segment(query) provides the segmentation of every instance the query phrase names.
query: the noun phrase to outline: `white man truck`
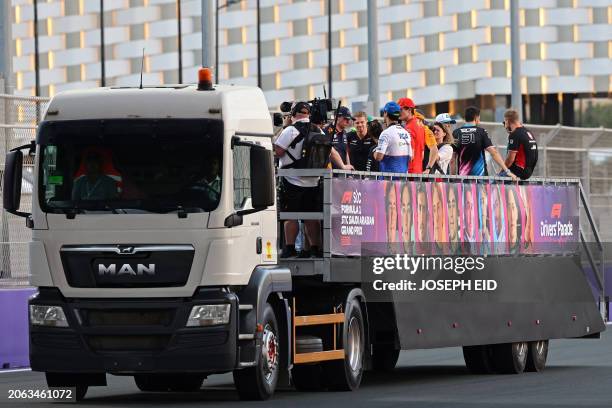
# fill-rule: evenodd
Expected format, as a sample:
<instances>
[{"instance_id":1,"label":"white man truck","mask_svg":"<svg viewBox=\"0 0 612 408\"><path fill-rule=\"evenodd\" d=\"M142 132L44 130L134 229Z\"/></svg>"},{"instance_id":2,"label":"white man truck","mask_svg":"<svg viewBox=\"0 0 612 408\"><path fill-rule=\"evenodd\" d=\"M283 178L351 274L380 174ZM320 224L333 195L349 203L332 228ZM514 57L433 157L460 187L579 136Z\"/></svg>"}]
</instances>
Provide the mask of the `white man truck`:
<instances>
[{"instance_id":1,"label":"white man truck","mask_svg":"<svg viewBox=\"0 0 612 408\"><path fill-rule=\"evenodd\" d=\"M498 302L493 296L473 305L459 301L421 302L370 301L363 287L362 260L359 256L341 256L331 249L333 181L350 176L354 182L385 183L390 178L319 170L284 170L288 173L321 175L324 200L320 214L279 213L276 206L276 177L272 149L273 124L264 96L258 87L213 86L205 78L198 85L136 88L108 88L60 93L51 100L34 142L8 152L4 176L4 206L7 211L26 218L33 235L29 250L31 284L39 289L29 302L31 368L45 373L49 387L76 387L77 398L83 398L89 386L105 386L107 374L131 376L142 391L198 391L207 375L232 372L241 399L268 399L278 386L293 384L299 389L356 390L366 369L389 369L395 366L400 349L463 346L468 367L477 372L513 372L543 368L549 338L591 336L605 329L595 303L572 299L551 304L546 293L591 292L579 267L568 280L554 279L556 258L501 257L498 273L512 273L518 267L543 276L521 282L529 302L513 304ZM324 258L279 260L279 219L322 219ZM23 159L27 155L34 156L32 213L20 211ZM409 180L408 175L395 175L395 180Z\"/></svg>"}]
</instances>

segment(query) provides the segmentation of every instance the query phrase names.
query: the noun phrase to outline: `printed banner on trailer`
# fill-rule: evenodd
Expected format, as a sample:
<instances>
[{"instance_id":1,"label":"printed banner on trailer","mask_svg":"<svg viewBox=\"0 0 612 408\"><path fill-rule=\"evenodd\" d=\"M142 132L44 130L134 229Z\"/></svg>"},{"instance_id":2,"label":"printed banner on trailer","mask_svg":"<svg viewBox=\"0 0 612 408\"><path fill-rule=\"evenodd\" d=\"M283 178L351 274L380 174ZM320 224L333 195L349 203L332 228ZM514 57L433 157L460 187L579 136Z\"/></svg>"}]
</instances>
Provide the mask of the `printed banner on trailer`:
<instances>
[{"instance_id":1,"label":"printed banner on trailer","mask_svg":"<svg viewBox=\"0 0 612 408\"><path fill-rule=\"evenodd\" d=\"M404 253L419 254L449 254L510 255L519 253L532 254L556 254L576 251L579 238L578 219L578 191L576 185L523 185L496 183L475 183L341 179L333 179L332 184L332 255L361 255L361 245L367 243L387 243Z\"/></svg>"}]
</instances>

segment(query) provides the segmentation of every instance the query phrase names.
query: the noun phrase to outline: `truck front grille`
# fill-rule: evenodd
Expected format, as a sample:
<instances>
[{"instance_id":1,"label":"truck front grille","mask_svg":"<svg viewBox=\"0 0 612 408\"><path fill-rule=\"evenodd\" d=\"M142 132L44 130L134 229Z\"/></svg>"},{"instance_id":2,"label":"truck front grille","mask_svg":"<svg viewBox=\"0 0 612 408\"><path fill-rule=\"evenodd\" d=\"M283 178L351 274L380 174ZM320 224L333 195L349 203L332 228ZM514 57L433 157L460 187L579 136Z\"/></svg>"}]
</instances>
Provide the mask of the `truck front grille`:
<instances>
[{"instance_id":1,"label":"truck front grille","mask_svg":"<svg viewBox=\"0 0 612 408\"><path fill-rule=\"evenodd\" d=\"M79 338L76 334L68 333L43 333L31 332L31 340L34 345L41 347L46 347L54 349L78 349L82 348L82 344Z\"/></svg>"},{"instance_id":2,"label":"truck front grille","mask_svg":"<svg viewBox=\"0 0 612 408\"><path fill-rule=\"evenodd\" d=\"M170 339L171 335L127 335L123 336L117 335L91 335L85 337L90 348L94 351L160 351L166 348Z\"/></svg>"},{"instance_id":3,"label":"truck front grille","mask_svg":"<svg viewBox=\"0 0 612 408\"><path fill-rule=\"evenodd\" d=\"M102 326L171 326L177 309L163 309L129 310L117 309L119 310L85 309L80 309L79 313L81 317L83 326L89 327Z\"/></svg>"}]
</instances>

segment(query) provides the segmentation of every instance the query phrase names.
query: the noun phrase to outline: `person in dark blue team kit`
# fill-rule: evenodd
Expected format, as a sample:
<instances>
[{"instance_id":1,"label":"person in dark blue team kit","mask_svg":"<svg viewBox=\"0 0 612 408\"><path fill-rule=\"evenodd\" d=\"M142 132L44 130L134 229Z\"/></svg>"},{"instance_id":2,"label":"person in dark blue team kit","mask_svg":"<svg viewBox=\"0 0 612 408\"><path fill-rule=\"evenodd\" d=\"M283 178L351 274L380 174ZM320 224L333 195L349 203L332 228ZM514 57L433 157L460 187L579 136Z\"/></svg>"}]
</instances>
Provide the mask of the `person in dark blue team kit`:
<instances>
[{"instance_id":1,"label":"person in dark blue team kit","mask_svg":"<svg viewBox=\"0 0 612 408\"><path fill-rule=\"evenodd\" d=\"M505 175L518 181L518 179L508 168L492 143L485 129L477 125L480 123L480 111L478 107L470 106L465 110L465 124L453 132L453 136L455 140L454 149L457 156L458 166L457 174L461 175L484 176L488 176L485 155L485 151L489 153L493 159L501 168Z\"/></svg>"},{"instance_id":2,"label":"person in dark blue team kit","mask_svg":"<svg viewBox=\"0 0 612 408\"><path fill-rule=\"evenodd\" d=\"M344 167L351 165L350 158L348 152L348 144L347 133L351 124L354 119L348 107L340 106L336 112L335 127L331 124L323 128L324 133L330 136L332 141L332 145L334 149L339 155L342 160ZM340 168L333 160L332 162L333 168Z\"/></svg>"},{"instance_id":3,"label":"person in dark blue team kit","mask_svg":"<svg viewBox=\"0 0 612 408\"><path fill-rule=\"evenodd\" d=\"M383 109L383 117L387 127L381 134L379 138L378 144L374 152L374 157L380 164L380 172L403 173L407 173L412 154L410 142L410 134L399 124L400 106L395 102L388 102Z\"/></svg>"}]
</instances>

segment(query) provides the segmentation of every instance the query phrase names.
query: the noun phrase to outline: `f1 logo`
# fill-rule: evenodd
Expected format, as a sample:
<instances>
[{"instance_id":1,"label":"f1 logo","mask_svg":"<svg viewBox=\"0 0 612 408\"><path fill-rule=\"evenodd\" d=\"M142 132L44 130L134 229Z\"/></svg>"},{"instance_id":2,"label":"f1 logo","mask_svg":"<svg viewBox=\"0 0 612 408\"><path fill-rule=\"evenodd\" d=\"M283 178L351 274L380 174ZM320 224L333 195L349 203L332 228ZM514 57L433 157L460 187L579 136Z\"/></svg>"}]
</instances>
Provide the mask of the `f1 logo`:
<instances>
[{"instance_id":1,"label":"f1 logo","mask_svg":"<svg viewBox=\"0 0 612 408\"><path fill-rule=\"evenodd\" d=\"M556 203L552 205L551 212L551 218L559 218L561 217L562 205L561 203Z\"/></svg>"},{"instance_id":2,"label":"f1 logo","mask_svg":"<svg viewBox=\"0 0 612 408\"><path fill-rule=\"evenodd\" d=\"M343 194L341 201L341 204L350 204L352 199L352 192L350 191L345 191Z\"/></svg>"}]
</instances>

